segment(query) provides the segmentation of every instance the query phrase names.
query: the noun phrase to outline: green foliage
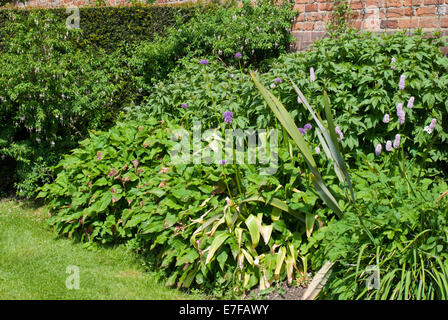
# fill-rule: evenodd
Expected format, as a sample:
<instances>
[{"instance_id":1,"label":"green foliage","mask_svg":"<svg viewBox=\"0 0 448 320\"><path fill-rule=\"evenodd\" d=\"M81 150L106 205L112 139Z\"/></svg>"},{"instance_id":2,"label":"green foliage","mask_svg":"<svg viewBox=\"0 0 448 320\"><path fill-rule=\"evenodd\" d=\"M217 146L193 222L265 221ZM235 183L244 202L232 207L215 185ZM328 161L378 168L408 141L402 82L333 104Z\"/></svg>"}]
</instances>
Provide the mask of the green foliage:
<instances>
[{"instance_id":1,"label":"green foliage","mask_svg":"<svg viewBox=\"0 0 448 320\"><path fill-rule=\"evenodd\" d=\"M45 16L31 13L25 19L10 12L10 22L4 29L9 35L3 42L3 52L0 56L0 98L2 102L0 109L0 153L3 157L10 157L17 162L17 173L19 195L32 195L36 187L43 181L48 181L49 177L45 171L47 166L58 161L61 153L73 147L79 138L84 136L87 130L106 126L113 123L116 111L126 96L125 90L128 84L126 77L128 72L122 65L119 53L107 54L100 49L93 52L82 52L76 49L71 42L64 40L71 34L76 36L77 30L67 30L64 24L56 23L53 15L49 13ZM7 165L3 160L1 166Z\"/></svg>"},{"instance_id":2,"label":"green foliage","mask_svg":"<svg viewBox=\"0 0 448 320\"><path fill-rule=\"evenodd\" d=\"M69 34L69 39L73 44L79 48L84 48L92 46L106 50L108 52L113 52L119 46L136 44L145 41L152 41L155 36L164 34L166 28L175 24L177 20L182 23L186 22L195 11L195 6L188 5L178 6L156 6L134 5L133 6L117 7L83 7L79 8L80 18L80 28L82 36L73 37ZM35 19L39 20L46 17L47 13L50 12L54 15L54 20L58 23L65 23L67 19L73 12L67 13L65 8L53 8L49 9L37 9L29 10L7 9L0 10L0 26L4 25L9 19L9 15L12 13L25 19L28 15L32 14ZM3 29L0 33L0 40L4 33Z\"/></svg>"},{"instance_id":3,"label":"green foliage","mask_svg":"<svg viewBox=\"0 0 448 320\"><path fill-rule=\"evenodd\" d=\"M287 52L295 39L290 33L292 20L296 14L292 9L294 2L286 1L280 6L275 4L270 0L261 0L254 6L248 1L244 1L241 7L233 2L196 7L195 14L186 22L184 16L178 16L176 25L165 30L167 35L158 36L151 42L146 41L137 46L129 62L135 70L139 86L149 92L157 91L150 87L155 80L162 80L173 70L178 60L185 57L202 59L209 56L218 59L226 64L239 68L247 66L256 67L266 66L281 54ZM237 51L243 55L239 60L234 57Z\"/></svg>"},{"instance_id":4,"label":"green foliage","mask_svg":"<svg viewBox=\"0 0 448 320\"><path fill-rule=\"evenodd\" d=\"M332 222L315 232L306 246L304 253L309 252L313 268L320 266L325 259L337 262L328 286L324 288L323 297L331 299L446 299L448 294L448 272L446 248L448 244L447 239L446 198L441 196L447 189L447 183L425 179L418 184L406 184L396 170L388 170L375 164L372 156L359 158L364 163L352 176L358 200L356 211L351 210L341 220ZM379 289L367 288L366 282L370 282L374 269L378 270ZM417 167L407 166L410 181L417 175ZM361 217L375 240L373 244L357 216Z\"/></svg>"},{"instance_id":5,"label":"green foliage","mask_svg":"<svg viewBox=\"0 0 448 320\"><path fill-rule=\"evenodd\" d=\"M297 108L297 94L288 82L288 76L297 84L298 88L318 106L322 106L323 90L326 90L331 101L335 123L343 132L342 148L352 164L355 150L361 150L367 154L373 152L376 144L392 140L397 132L407 139L406 148L416 159L424 158L423 147L428 144L428 135L422 130L433 118L437 119L436 134L428 159L428 167L441 171L448 155L447 134L443 129L448 107L448 74L446 70L448 59L439 49L445 44L441 37L425 37L418 32L411 36L400 33L380 36L376 35L351 33L337 38L326 38L315 43L315 50L309 52L283 55L270 71L260 75L259 79L266 87L275 86L273 91L293 117L295 123L303 124L312 120L308 113L299 112ZM165 79L154 85L154 93L142 107L134 109L128 115L132 118L151 115L161 118L177 117L182 114L179 105L188 102L191 121L201 119L211 127L218 124L210 111L212 105L206 82L205 69L209 77L218 112L229 110L235 113L235 122L239 128L275 126L275 120L272 114L266 112L266 106L247 76L233 67L225 68L215 59L209 59L210 63L204 68L199 64L200 58L182 62L181 67ZM400 127L396 113L397 103L402 103L406 116L406 122ZM399 90L398 86L402 73L406 76L405 90ZM310 82L309 71L313 66L317 81ZM411 96L416 97L412 110L406 107ZM382 120L387 112L391 121L387 124ZM277 77L283 80L279 84L274 81ZM396 59L395 64L391 63L392 58Z\"/></svg>"},{"instance_id":6,"label":"green foliage","mask_svg":"<svg viewBox=\"0 0 448 320\"><path fill-rule=\"evenodd\" d=\"M327 23L326 29L331 36L337 36L345 33L349 31L351 26L351 21L353 17L353 12L349 3L345 0L334 0L334 6L330 18Z\"/></svg>"},{"instance_id":7,"label":"green foliage","mask_svg":"<svg viewBox=\"0 0 448 320\"><path fill-rule=\"evenodd\" d=\"M301 177L304 161L290 155L298 150L282 147L279 153L278 175L274 176L260 176L258 167L254 165L242 165L240 169L244 194L240 197L235 178L237 173L232 165L200 164L173 164L169 153L177 143L174 138L178 133L179 126L168 122L158 122L152 118L144 121L123 122L106 132L91 133L90 138L85 140L55 168L57 176L54 182L41 188L39 196L45 198L52 215L50 222L59 233L87 242L91 245L100 244L124 243L144 254L151 265L158 268L167 278L167 284L182 287L198 286L220 293L224 290L240 294L258 284L267 289L275 281L305 281L306 273L298 260L298 249L305 235L304 215L311 212L324 220L328 211L323 208L311 188L309 180ZM202 148L207 148L207 141L202 141ZM286 204L286 209L281 206L279 202Z\"/></svg>"},{"instance_id":8,"label":"green foliage","mask_svg":"<svg viewBox=\"0 0 448 320\"><path fill-rule=\"evenodd\" d=\"M433 118L437 118L437 123L442 126L446 119L448 104L448 76L446 69L448 58L441 53L440 48L445 43L439 36L424 38L421 33L416 32L413 36L407 36L403 33L379 36L374 35L349 33L338 38L321 40L315 44L315 50L306 54L294 56L286 56L283 65L270 71L281 76L285 74L297 75L291 78L303 89L305 96L321 100L323 88L328 92L335 115L335 122L341 129L344 134L342 145L347 153L360 150L367 154L374 151L376 145L393 139L396 132L408 138L406 149L415 157L422 157L422 150L427 143L427 136L423 129ZM437 135L429 158L433 160L432 167L441 167L433 161L441 160L446 161L448 153L446 145L447 133L437 125ZM406 116L406 122L400 127L396 113L398 103L402 103ZM295 95L288 92L280 92L285 101L296 103ZM309 70L313 66L317 80L309 85ZM399 90L398 86L402 73L406 78L405 90ZM416 97L412 110L406 107L411 96ZM390 123L384 123L383 119L385 113L390 114ZM293 104L286 103L286 107L293 108ZM396 59L396 63L391 63L392 58Z\"/></svg>"},{"instance_id":9,"label":"green foliage","mask_svg":"<svg viewBox=\"0 0 448 320\"><path fill-rule=\"evenodd\" d=\"M297 13L292 10L294 1L285 1L280 5L276 4L271 0L258 1L256 5L252 5L249 0L244 0L241 6L235 6L212 8L194 17L184 26L178 25L177 30L172 30L172 36L177 38L177 41L189 46L185 49L198 57L208 55L215 55L224 62L238 65L234 58L237 51L243 55L239 61L244 65L258 66L262 62L269 59L275 58L289 50L290 45L296 39L290 34L292 22Z\"/></svg>"}]
</instances>

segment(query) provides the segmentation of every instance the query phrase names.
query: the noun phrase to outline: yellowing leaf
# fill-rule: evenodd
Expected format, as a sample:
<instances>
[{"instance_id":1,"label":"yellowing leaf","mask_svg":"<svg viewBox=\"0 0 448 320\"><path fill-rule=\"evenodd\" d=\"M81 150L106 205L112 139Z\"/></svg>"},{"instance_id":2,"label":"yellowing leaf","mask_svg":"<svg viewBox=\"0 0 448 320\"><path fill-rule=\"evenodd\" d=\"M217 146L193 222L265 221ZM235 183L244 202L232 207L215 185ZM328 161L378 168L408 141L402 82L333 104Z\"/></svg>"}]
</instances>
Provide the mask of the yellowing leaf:
<instances>
[{"instance_id":1,"label":"yellowing leaf","mask_svg":"<svg viewBox=\"0 0 448 320\"><path fill-rule=\"evenodd\" d=\"M213 257L215 253L221 246L224 242L230 235L230 234L226 232L227 233L222 233L217 236L216 236L211 245L209 248L209 250L205 264L208 264L211 260Z\"/></svg>"},{"instance_id":2,"label":"yellowing leaf","mask_svg":"<svg viewBox=\"0 0 448 320\"><path fill-rule=\"evenodd\" d=\"M252 242L252 248L254 248L258 245L260 237L259 223L258 222L256 217L252 215L251 215L246 219L245 223L247 226L248 227Z\"/></svg>"}]
</instances>

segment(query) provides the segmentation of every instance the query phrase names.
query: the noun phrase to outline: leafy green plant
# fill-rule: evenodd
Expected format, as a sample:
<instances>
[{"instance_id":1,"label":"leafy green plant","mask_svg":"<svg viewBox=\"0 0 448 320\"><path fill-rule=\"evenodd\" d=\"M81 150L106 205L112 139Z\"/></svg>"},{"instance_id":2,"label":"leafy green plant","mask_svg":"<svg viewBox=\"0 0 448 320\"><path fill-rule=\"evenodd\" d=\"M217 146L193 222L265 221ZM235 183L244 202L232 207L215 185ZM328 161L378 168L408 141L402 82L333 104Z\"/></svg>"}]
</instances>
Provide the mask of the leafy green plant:
<instances>
[{"instance_id":1,"label":"leafy green plant","mask_svg":"<svg viewBox=\"0 0 448 320\"><path fill-rule=\"evenodd\" d=\"M307 252L312 252L311 257L313 268L319 265L324 257L336 262L328 286L324 288L323 298L338 299L445 299L448 293L446 284L447 276L446 254L443 249L447 246L446 238L446 183L424 179L417 185L411 185L417 190L415 195L411 192L408 185L402 183L402 179L396 169L395 174L386 172L373 162L373 155L362 158L365 165L353 175L355 191L358 196L358 202L365 224L372 234L376 243L372 242L352 211L348 212L342 220L334 221L314 233L306 247ZM369 287L366 283L373 284L372 277L374 270L376 274L377 288ZM411 177L416 178L418 170L408 167ZM319 244L317 250L312 249Z\"/></svg>"},{"instance_id":2,"label":"leafy green plant","mask_svg":"<svg viewBox=\"0 0 448 320\"><path fill-rule=\"evenodd\" d=\"M55 23L54 16L48 13L45 17L31 12L25 19L10 12L10 21L5 28L9 36L2 41L3 52L0 56L0 82L4 84L0 89L1 106L0 111L0 153L2 157L8 157L16 160L16 189L19 195L31 196L37 186L51 178L45 171L49 164L54 164L60 159L60 154L75 146L76 142L86 134L88 128L98 128L112 124L118 107L126 97L127 82L126 77L127 71L123 68L119 53L107 55L100 51L87 53L79 51L65 38L78 30L67 30L64 24Z\"/></svg>"},{"instance_id":3,"label":"leafy green plant","mask_svg":"<svg viewBox=\"0 0 448 320\"><path fill-rule=\"evenodd\" d=\"M314 50L309 52L283 55L268 72L259 75L260 82L267 87L274 86L273 94L280 99L296 123L303 124L312 120L311 114L297 111L297 94L287 81L288 76L303 90L304 96L310 97L321 106L324 87L332 104L335 126L339 127L344 136L340 144L348 163L352 165L358 149L367 154L373 152L377 144L391 139L398 132L409 141L405 148L417 159L426 159L429 175L443 171L448 150L445 143L447 135L443 129L448 101L446 87L448 79L446 71L447 59L440 51L445 42L438 36L424 38L422 34L417 32L411 36L400 33L383 36L350 32L337 38L328 38L317 41ZM177 117L181 103L188 103L191 121L199 119L207 123L209 127L217 125L215 118L209 111L212 106L198 59L184 59L180 68L165 79L154 85L153 93L145 104L128 114L131 119L151 115L161 118ZM257 93L248 76L235 67L224 68L216 58L210 58L207 70L218 112L229 110L235 114L235 123L240 128L275 127L275 117L266 111L266 104ZM424 154L424 146L429 143L427 134L422 130L432 121L436 117L438 134L428 155ZM407 117L405 123L400 126L396 112L398 103L402 104ZM405 74L405 89L399 90L400 77ZM309 82L310 68L315 70L315 81ZM413 108L407 108L410 98L414 97ZM390 118L388 123L383 122L386 113ZM274 82L278 78L280 83Z\"/></svg>"},{"instance_id":4,"label":"leafy green plant","mask_svg":"<svg viewBox=\"0 0 448 320\"><path fill-rule=\"evenodd\" d=\"M306 280L306 260L301 264L297 252L305 233L304 217L306 212L314 212L324 219L326 212L319 206L313 193L304 186L308 182L300 178L302 161L290 157L289 149L281 149L278 176L259 176L258 168L254 165L243 165L240 169L246 202L240 202L235 178L236 172L233 166L210 164L174 164L170 162L170 152L177 142L171 139L181 127L171 122L148 119L144 121L123 122L106 132L92 132L89 139L85 140L55 168L56 180L40 189L39 197L45 198L52 216L50 222L57 232L82 241L90 245L123 243L145 255L149 265L158 269L168 285L187 287L200 286L217 294L229 291L239 295L258 284L263 288L268 288L273 282L286 280L290 282ZM208 147L207 141L202 141L202 148ZM264 202L272 203L273 207L265 206Z\"/></svg>"}]
</instances>

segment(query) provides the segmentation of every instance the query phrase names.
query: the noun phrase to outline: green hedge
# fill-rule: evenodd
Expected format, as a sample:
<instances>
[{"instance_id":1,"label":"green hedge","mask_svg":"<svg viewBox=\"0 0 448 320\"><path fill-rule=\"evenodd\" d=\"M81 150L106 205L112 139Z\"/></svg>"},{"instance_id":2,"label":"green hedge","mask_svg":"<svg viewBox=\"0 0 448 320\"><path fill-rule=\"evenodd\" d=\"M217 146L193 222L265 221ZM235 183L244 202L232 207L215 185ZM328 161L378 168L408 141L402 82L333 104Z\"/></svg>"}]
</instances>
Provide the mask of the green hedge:
<instances>
[{"instance_id":1,"label":"green hedge","mask_svg":"<svg viewBox=\"0 0 448 320\"><path fill-rule=\"evenodd\" d=\"M80 27L83 35L72 39L78 47L95 46L100 47L108 51L112 51L116 49L117 45L127 44L131 44L147 40L152 41L155 35L162 35L167 27L175 25L177 16L181 17L182 20L187 21L193 14L198 5L170 6L150 6L134 5L136 6L116 7L88 7L80 8ZM72 13L66 13L66 8L59 8L43 9L42 8L29 10L17 9L0 9L0 41L5 36L3 35L5 23L8 19L8 12L13 11L14 13L26 16L31 12L42 14L49 11L53 13L61 22L65 22Z\"/></svg>"}]
</instances>

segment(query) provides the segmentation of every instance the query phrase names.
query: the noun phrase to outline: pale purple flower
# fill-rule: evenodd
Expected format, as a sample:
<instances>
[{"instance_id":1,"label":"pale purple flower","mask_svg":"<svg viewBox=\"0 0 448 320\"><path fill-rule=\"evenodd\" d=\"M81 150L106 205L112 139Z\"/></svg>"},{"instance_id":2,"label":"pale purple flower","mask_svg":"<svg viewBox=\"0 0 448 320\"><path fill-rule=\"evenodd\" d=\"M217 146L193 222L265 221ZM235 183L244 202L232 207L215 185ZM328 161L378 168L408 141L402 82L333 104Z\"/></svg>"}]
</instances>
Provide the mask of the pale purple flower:
<instances>
[{"instance_id":1,"label":"pale purple flower","mask_svg":"<svg viewBox=\"0 0 448 320\"><path fill-rule=\"evenodd\" d=\"M306 133L305 129L301 128L298 128L299 131L301 135L305 135Z\"/></svg>"},{"instance_id":2,"label":"pale purple flower","mask_svg":"<svg viewBox=\"0 0 448 320\"><path fill-rule=\"evenodd\" d=\"M389 124L390 118L389 114L385 114L383 120L383 122L387 124L388 122Z\"/></svg>"},{"instance_id":3,"label":"pale purple flower","mask_svg":"<svg viewBox=\"0 0 448 320\"><path fill-rule=\"evenodd\" d=\"M405 87L405 76L403 73L400 78L399 85L399 90L403 90Z\"/></svg>"},{"instance_id":4,"label":"pale purple flower","mask_svg":"<svg viewBox=\"0 0 448 320\"><path fill-rule=\"evenodd\" d=\"M277 83L281 83L282 81L282 79L280 78L276 78L275 81Z\"/></svg>"},{"instance_id":5,"label":"pale purple flower","mask_svg":"<svg viewBox=\"0 0 448 320\"><path fill-rule=\"evenodd\" d=\"M390 152L392 149L392 143L389 139L386 143L385 147L386 151Z\"/></svg>"},{"instance_id":6,"label":"pale purple flower","mask_svg":"<svg viewBox=\"0 0 448 320\"><path fill-rule=\"evenodd\" d=\"M408 108L412 109L410 108L412 108L414 104L414 99L416 99L412 96L411 96L408 102L407 107Z\"/></svg>"},{"instance_id":7,"label":"pale purple flower","mask_svg":"<svg viewBox=\"0 0 448 320\"><path fill-rule=\"evenodd\" d=\"M186 103L182 103L181 107L185 109L188 108L188 104Z\"/></svg>"},{"instance_id":8,"label":"pale purple flower","mask_svg":"<svg viewBox=\"0 0 448 320\"><path fill-rule=\"evenodd\" d=\"M405 123L405 112L402 111L399 115L398 118L399 116L399 124L402 125Z\"/></svg>"},{"instance_id":9,"label":"pale purple flower","mask_svg":"<svg viewBox=\"0 0 448 320\"><path fill-rule=\"evenodd\" d=\"M302 101L299 96L297 99L297 102L300 104L302 104Z\"/></svg>"},{"instance_id":10,"label":"pale purple flower","mask_svg":"<svg viewBox=\"0 0 448 320\"><path fill-rule=\"evenodd\" d=\"M340 128L340 127L337 126L335 129L335 131L339 136L340 137L336 140L340 141L338 142L342 141L343 137L343 134Z\"/></svg>"},{"instance_id":11,"label":"pale purple flower","mask_svg":"<svg viewBox=\"0 0 448 320\"><path fill-rule=\"evenodd\" d=\"M276 86L273 82L270 86L271 89L274 89Z\"/></svg>"},{"instance_id":12,"label":"pale purple flower","mask_svg":"<svg viewBox=\"0 0 448 320\"><path fill-rule=\"evenodd\" d=\"M227 123L231 123L233 119L233 112L229 111L225 111L227 112L224 112L224 121Z\"/></svg>"},{"instance_id":13,"label":"pale purple flower","mask_svg":"<svg viewBox=\"0 0 448 320\"><path fill-rule=\"evenodd\" d=\"M321 151L319 147L316 147L315 150L316 154L320 154Z\"/></svg>"},{"instance_id":14,"label":"pale purple flower","mask_svg":"<svg viewBox=\"0 0 448 320\"><path fill-rule=\"evenodd\" d=\"M399 116L403 111L402 112L403 108L402 110L403 105L402 103L398 103L397 106L397 116Z\"/></svg>"},{"instance_id":15,"label":"pale purple flower","mask_svg":"<svg viewBox=\"0 0 448 320\"><path fill-rule=\"evenodd\" d=\"M434 130L434 129L436 125L436 118L433 118L429 126L430 129L433 130Z\"/></svg>"},{"instance_id":16,"label":"pale purple flower","mask_svg":"<svg viewBox=\"0 0 448 320\"><path fill-rule=\"evenodd\" d=\"M404 124L405 120L405 112L403 111L403 107L402 103L398 103L397 106L397 115L399 119L399 123L400 125Z\"/></svg>"},{"instance_id":17,"label":"pale purple flower","mask_svg":"<svg viewBox=\"0 0 448 320\"><path fill-rule=\"evenodd\" d=\"M204 59L203 58L200 62L201 65L207 65L209 63L208 60Z\"/></svg>"},{"instance_id":18,"label":"pale purple flower","mask_svg":"<svg viewBox=\"0 0 448 320\"><path fill-rule=\"evenodd\" d=\"M223 160L219 160L218 164L221 165L225 165L226 164L226 160L222 159Z\"/></svg>"},{"instance_id":19,"label":"pale purple flower","mask_svg":"<svg viewBox=\"0 0 448 320\"><path fill-rule=\"evenodd\" d=\"M396 149L398 149L400 144L400 134L396 134L393 144L393 147Z\"/></svg>"},{"instance_id":20,"label":"pale purple flower","mask_svg":"<svg viewBox=\"0 0 448 320\"><path fill-rule=\"evenodd\" d=\"M375 149L375 152L376 156L380 155L382 150L382 145L380 144L378 144Z\"/></svg>"},{"instance_id":21,"label":"pale purple flower","mask_svg":"<svg viewBox=\"0 0 448 320\"><path fill-rule=\"evenodd\" d=\"M396 61L397 60L393 57L391 60L391 69L394 70L396 69L395 63Z\"/></svg>"},{"instance_id":22,"label":"pale purple flower","mask_svg":"<svg viewBox=\"0 0 448 320\"><path fill-rule=\"evenodd\" d=\"M235 55L236 60L237 59L240 59L242 56L243 55L239 52L238 51Z\"/></svg>"},{"instance_id":23,"label":"pale purple flower","mask_svg":"<svg viewBox=\"0 0 448 320\"><path fill-rule=\"evenodd\" d=\"M304 129L307 131L312 129L312 125L308 123L304 125Z\"/></svg>"},{"instance_id":24,"label":"pale purple flower","mask_svg":"<svg viewBox=\"0 0 448 320\"><path fill-rule=\"evenodd\" d=\"M312 66L310 69L310 81L313 82L315 81L315 76L314 69Z\"/></svg>"},{"instance_id":25,"label":"pale purple flower","mask_svg":"<svg viewBox=\"0 0 448 320\"><path fill-rule=\"evenodd\" d=\"M229 75L230 78L234 78L234 74L232 73L230 74Z\"/></svg>"}]
</instances>

